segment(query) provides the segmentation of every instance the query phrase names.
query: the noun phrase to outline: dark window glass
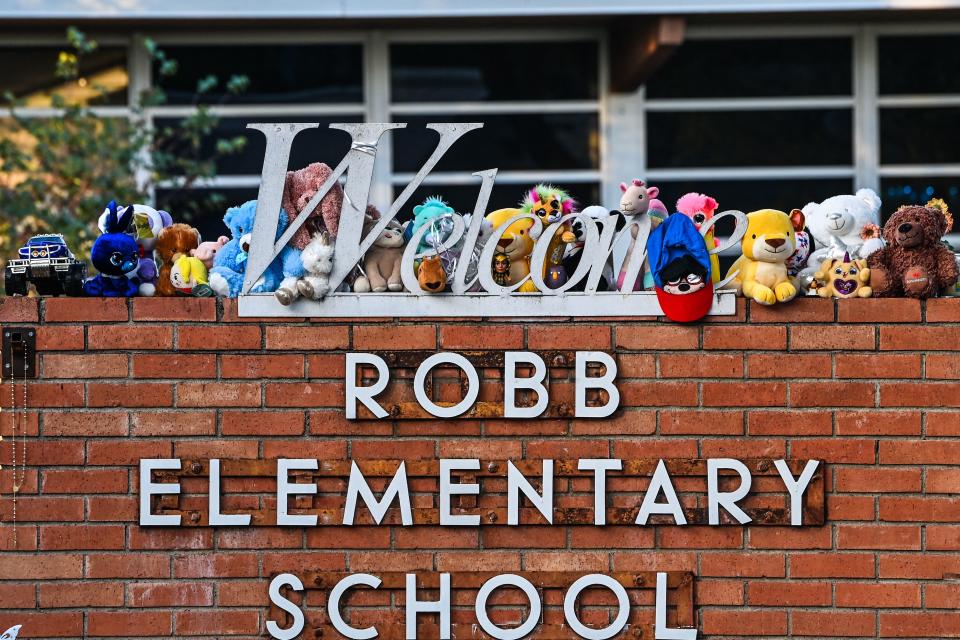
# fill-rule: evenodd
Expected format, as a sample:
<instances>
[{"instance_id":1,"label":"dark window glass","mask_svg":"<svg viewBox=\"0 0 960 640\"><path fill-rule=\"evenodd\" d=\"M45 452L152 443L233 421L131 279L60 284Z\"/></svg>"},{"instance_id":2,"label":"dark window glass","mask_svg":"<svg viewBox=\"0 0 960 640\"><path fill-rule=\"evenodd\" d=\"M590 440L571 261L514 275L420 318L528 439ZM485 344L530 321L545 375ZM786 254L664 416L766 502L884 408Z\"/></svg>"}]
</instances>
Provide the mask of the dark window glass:
<instances>
[{"instance_id":1,"label":"dark window glass","mask_svg":"<svg viewBox=\"0 0 960 640\"><path fill-rule=\"evenodd\" d=\"M778 111L726 111L654 112L647 115L648 155L650 167L790 166L807 165L848 165L852 163L852 111L848 109L817 109Z\"/></svg>"},{"instance_id":2,"label":"dark window glass","mask_svg":"<svg viewBox=\"0 0 960 640\"><path fill-rule=\"evenodd\" d=\"M960 177L912 178L902 178L890 177L881 179L881 191L880 195L883 202L882 215L884 221L902 205L923 205L933 198L941 198L947 202L949 210L953 213L954 221L953 230L960 232L960 224L957 219L960 212Z\"/></svg>"},{"instance_id":3,"label":"dark window glass","mask_svg":"<svg viewBox=\"0 0 960 640\"><path fill-rule=\"evenodd\" d=\"M851 41L847 38L778 38L741 40L695 40L684 43L655 73L647 85L647 98L692 98L800 96L847 96L852 94L852 64Z\"/></svg>"},{"instance_id":4,"label":"dark window glass","mask_svg":"<svg viewBox=\"0 0 960 640\"><path fill-rule=\"evenodd\" d=\"M678 198L688 192L694 191L713 196L719 202L719 211L736 210L747 212L765 208L774 208L788 213L794 208L801 208L810 202L819 202L833 195L853 193L853 179L794 179L762 180L754 179L726 180L711 181L700 180L678 181L651 181L660 188L660 198L672 212ZM717 224L717 236L728 237L734 230L733 221L723 220ZM721 269L724 274L735 259L735 256L720 256Z\"/></svg>"},{"instance_id":5,"label":"dark window glass","mask_svg":"<svg viewBox=\"0 0 960 640\"><path fill-rule=\"evenodd\" d=\"M448 150L437 166L436 171L475 171L493 168L504 170L519 170L594 169L599 167L599 139L598 118L595 113L555 114L488 115L468 114L402 117L401 121L409 123L406 128L392 132L394 170L400 172L416 172L429 157L435 148L440 134L424 128L427 122L485 122L484 128L467 134Z\"/></svg>"},{"instance_id":6,"label":"dark window glass","mask_svg":"<svg viewBox=\"0 0 960 640\"><path fill-rule=\"evenodd\" d=\"M936 108L891 108L881 109L880 118L881 162L890 164L945 163L960 162L960 107L938 107Z\"/></svg>"},{"instance_id":7,"label":"dark window glass","mask_svg":"<svg viewBox=\"0 0 960 640\"><path fill-rule=\"evenodd\" d=\"M960 35L931 35L927 36L881 36L878 41L879 91L880 95L908 94L960 93Z\"/></svg>"},{"instance_id":8,"label":"dark window glass","mask_svg":"<svg viewBox=\"0 0 960 640\"><path fill-rule=\"evenodd\" d=\"M223 217L228 207L237 206L249 200L256 199L258 195L257 186L248 188L223 188L176 190L158 189L156 193L156 206L169 212L175 221L189 224L199 230L203 240L214 240L221 235L230 235L229 229L223 224Z\"/></svg>"},{"instance_id":9,"label":"dark window glass","mask_svg":"<svg viewBox=\"0 0 960 640\"><path fill-rule=\"evenodd\" d=\"M172 76L162 76L154 69L155 82L166 92L171 104L193 104L198 82L211 75L216 76L220 82L216 90L205 95L208 101L227 101L234 104L295 103L358 103L363 101L363 79L362 46L350 44L324 45L257 45L177 46L164 47L167 56L178 62L178 72ZM251 82L247 91L238 96L223 93L225 83L234 75L246 75Z\"/></svg>"},{"instance_id":10,"label":"dark window glass","mask_svg":"<svg viewBox=\"0 0 960 640\"><path fill-rule=\"evenodd\" d=\"M0 96L7 91L26 101L27 106L43 107L50 105L50 93L59 93L70 102L99 104L122 105L127 103L128 79L126 49L114 47L101 48L81 58L79 80L67 82L55 75L58 54L64 49L47 47L2 47L0 51ZM105 99L100 98L101 93L95 86L102 86L107 95Z\"/></svg>"},{"instance_id":11,"label":"dark window glass","mask_svg":"<svg viewBox=\"0 0 960 640\"><path fill-rule=\"evenodd\" d=\"M265 148L265 137L259 131L247 129L246 125L251 122L320 122L320 128L302 131L294 140L288 165L289 170L301 168L313 162L322 161L334 168L342 159L350 148L350 135L344 131L327 128L331 122L362 122L362 115L352 116L261 116L229 117L221 118L219 124L211 135L206 137L203 144L203 157L210 157L215 150L215 140L240 136L247 138L247 143L241 153L221 157L218 161L218 175L261 175ZM163 148L179 157L187 152L187 145L174 143ZM159 118L154 122L157 128L176 127L179 119Z\"/></svg>"},{"instance_id":12,"label":"dark window glass","mask_svg":"<svg viewBox=\"0 0 960 640\"><path fill-rule=\"evenodd\" d=\"M421 203L429 196L440 196L459 213L472 213L475 207L479 189L479 179L476 185L432 185L422 186L416 190L398 215L400 221L411 220L413 207ZM526 190L529 186L518 184L504 184L496 183L487 206L487 213L502 208L516 207L523 198ZM595 183L568 183L557 182L558 186L565 188L583 206L599 202L599 185ZM394 199L398 196L403 189L403 185L394 185Z\"/></svg>"},{"instance_id":13,"label":"dark window glass","mask_svg":"<svg viewBox=\"0 0 960 640\"><path fill-rule=\"evenodd\" d=\"M557 41L495 42L451 44L403 44L390 46L392 102L502 101L559 100L592 99L598 98L598 46L596 42Z\"/></svg>"}]
</instances>

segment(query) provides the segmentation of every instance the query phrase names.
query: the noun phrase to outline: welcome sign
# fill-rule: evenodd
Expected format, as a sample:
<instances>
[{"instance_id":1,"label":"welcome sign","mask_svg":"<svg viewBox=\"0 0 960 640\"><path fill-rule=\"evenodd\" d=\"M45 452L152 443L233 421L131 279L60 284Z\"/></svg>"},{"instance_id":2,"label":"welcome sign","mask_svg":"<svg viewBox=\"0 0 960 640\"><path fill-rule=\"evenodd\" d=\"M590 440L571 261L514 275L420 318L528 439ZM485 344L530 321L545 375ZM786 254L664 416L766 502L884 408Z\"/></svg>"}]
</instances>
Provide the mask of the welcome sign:
<instances>
[{"instance_id":1,"label":"welcome sign","mask_svg":"<svg viewBox=\"0 0 960 640\"><path fill-rule=\"evenodd\" d=\"M275 238L289 156L295 136L305 130L318 127L319 123L255 123L247 127L264 133L266 144L255 222L251 237L248 265L239 304L241 316L339 317L435 317L650 316L663 314L653 292L634 292L632 286L642 269L652 222L648 215L626 215L626 225L618 231L613 216L598 222L587 216L569 212L544 228L544 222L534 213L520 213L499 225L481 248L477 245L497 169L474 173L480 179L479 194L468 228L460 215L451 214L452 234L432 248L419 250L429 227L421 227L406 245L401 264L402 283L409 293L359 294L335 292L448 150L466 133L483 128L483 123L431 123L426 126L440 135L436 148L382 218L364 233L364 222L379 140L389 131L405 127L403 123L333 123L329 127L349 133L353 142L345 158L279 238ZM250 294L250 290L331 189L346 174L343 205L329 282L332 293L320 301L299 299L288 306L280 304L270 295ZM511 225L521 220L532 221L531 237L538 237L529 259L529 275L508 287L497 282L491 269L500 239ZM585 237L580 263L565 284L552 289L544 280L551 239L574 218L583 226ZM475 275L469 279L470 259L459 259L451 278L451 293L437 294L423 290L414 275L414 260L440 255L458 245L461 256L471 256L479 248ZM618 243L632 242L621 291L597 292L597 285ZM743 212L729 211L715 216L700 229L706 235L720 219L735 218L736 230L724 244L710 249L713 254L738 244L747 228ZM734 292L717 290L710 314L731 315L735 310ZM540 293L522 294L518 291L530 279ZM583 292L570 291L577 284L583 284Z\"/></svg>"}]
</instances>

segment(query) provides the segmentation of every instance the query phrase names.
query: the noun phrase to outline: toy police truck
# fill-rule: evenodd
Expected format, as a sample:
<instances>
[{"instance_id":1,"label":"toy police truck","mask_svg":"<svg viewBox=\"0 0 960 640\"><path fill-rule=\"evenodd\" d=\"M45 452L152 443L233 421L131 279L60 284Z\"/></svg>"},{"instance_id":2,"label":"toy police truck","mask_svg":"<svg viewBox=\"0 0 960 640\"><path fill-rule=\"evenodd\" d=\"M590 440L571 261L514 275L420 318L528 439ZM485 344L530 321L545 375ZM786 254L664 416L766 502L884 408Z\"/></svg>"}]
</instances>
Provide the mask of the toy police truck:
<instances>
[{"instance_id":1,"label":"toy police truck","mask_svg":"<svg viewBox=\"0 0 960 640\"><path fill-rule=\"evenodd\" d=\"M86 277L86 263L76 259L67 246L63 236L59 234L45 234L32 237L18 252L19 258L8 261L5 270L5 287L7 295L26 295L28 291L28 284L32 283L40 296L56 295L83 296L83 283Z\"/></svg>"}]
</instances>

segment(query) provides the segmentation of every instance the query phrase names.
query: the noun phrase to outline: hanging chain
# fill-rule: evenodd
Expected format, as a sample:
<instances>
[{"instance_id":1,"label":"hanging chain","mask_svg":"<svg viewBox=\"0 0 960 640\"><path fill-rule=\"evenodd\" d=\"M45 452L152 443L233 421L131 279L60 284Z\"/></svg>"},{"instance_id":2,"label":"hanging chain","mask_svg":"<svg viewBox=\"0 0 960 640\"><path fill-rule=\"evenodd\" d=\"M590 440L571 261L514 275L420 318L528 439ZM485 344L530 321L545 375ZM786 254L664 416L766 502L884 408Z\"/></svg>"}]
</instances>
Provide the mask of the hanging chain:
<instances>
[{"instance_id":1,"label":"hanging chain","mask_svg":"<svg viewBox=\"0 0 960 640\"><path fill-rule=\"evenodd\" d=\"M26 467L27 449L26 434L28 421L27 410L27 371L25 365L23 373L23 395L22 410L18 412L16 402L16 382L13 367L13 352L12 345L9 362L11 363L10 387L11 409L11 456L12 516L13 544L14 548L18 548L17 520L17 509L18 495L25 482L26 476ZM16 439L18 428L18 421L21 438L20 467L18 474L17 443ZM29 357L25 347L24 361L27 362Z\"/></svg>"}]
</instances>

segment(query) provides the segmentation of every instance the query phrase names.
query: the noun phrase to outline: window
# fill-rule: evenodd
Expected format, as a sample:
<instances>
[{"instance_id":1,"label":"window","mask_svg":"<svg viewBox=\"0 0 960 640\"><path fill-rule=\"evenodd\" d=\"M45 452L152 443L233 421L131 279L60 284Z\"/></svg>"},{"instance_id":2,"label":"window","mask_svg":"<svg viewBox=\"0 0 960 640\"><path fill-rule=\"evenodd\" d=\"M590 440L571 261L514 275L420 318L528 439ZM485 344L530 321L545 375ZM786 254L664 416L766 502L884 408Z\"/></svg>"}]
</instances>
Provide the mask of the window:
<instances>
[{"instance_id":1,"label":"window","mask_svg":"<svg viewBox=\"0 0 960 640\"><path fill-rule=\"evenodd\" d=\"M766 206L789 210L839 193L852 191L854 174L854 129L853 37L845 36L814 37L815 30L797 30L773 37L759 29L744 35L732 27L729 37L722 29L691 30L687 41L656 72L645 88L644 114L648 182L660 187L661 199L670 209L681 194L695 190L717 197L721 209L752 210Z\"/></svg>"},{"instance_id":2,"label":"window","mask_svg":"<svg viewBox=\"0 0 960 640\"><path fill-rule=\"evenodd\" d=\"M109 46L102 47L84 56L80 64L78 81L66 83L55 75L55 66L60 52L67 47L47 46L22 46L18 47L0 47L0 60L4 61L0 69L0 97L8 91L24 102L24 106L30 108L50 107L52 94L58 94L69 102L84 104L113 105L126 105L128 100L128 89L127 52L125 48ZM101 92L95 88L101 86L106 94L105 100L100 98Z\"/></svg>"}]
</instances>

